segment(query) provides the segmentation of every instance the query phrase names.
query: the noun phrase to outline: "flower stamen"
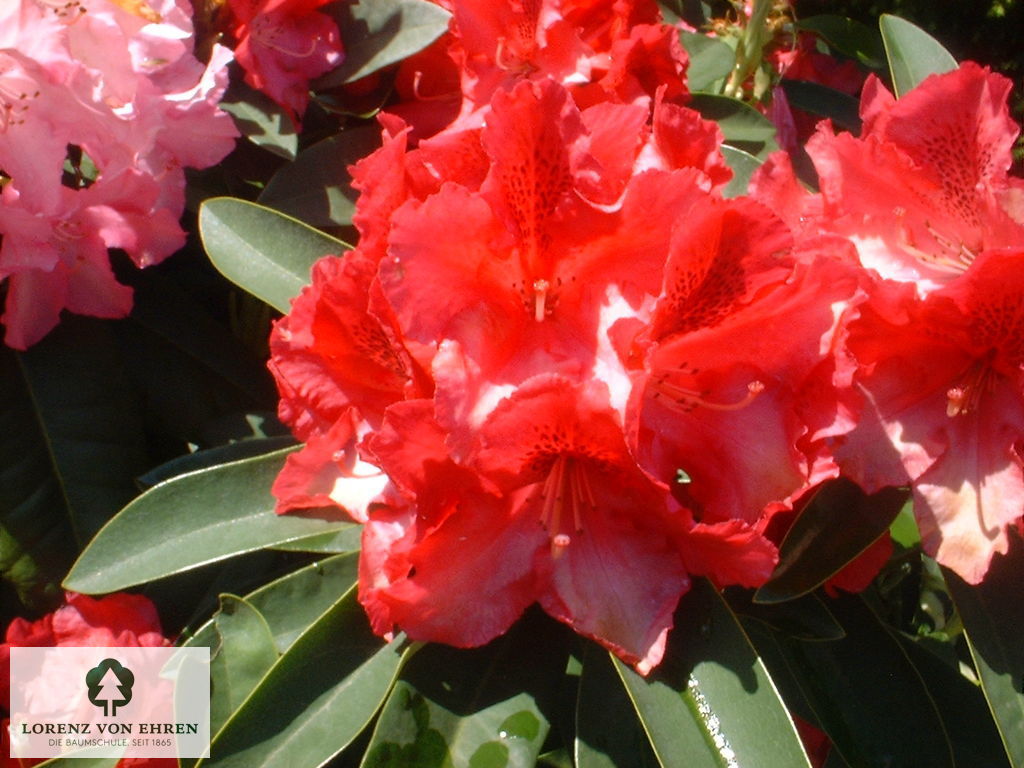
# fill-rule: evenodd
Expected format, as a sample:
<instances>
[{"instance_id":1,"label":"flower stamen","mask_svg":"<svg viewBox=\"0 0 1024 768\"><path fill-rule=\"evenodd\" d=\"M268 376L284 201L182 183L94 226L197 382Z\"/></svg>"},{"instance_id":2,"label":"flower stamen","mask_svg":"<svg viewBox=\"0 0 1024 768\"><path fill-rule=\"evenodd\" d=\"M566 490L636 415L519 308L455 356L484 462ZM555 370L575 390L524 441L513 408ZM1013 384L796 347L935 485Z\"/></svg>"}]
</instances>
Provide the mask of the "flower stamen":
<instances>
[{"instance_id":1,"label":"flower stamen","mask_svg":"<svg viewBox=\"0 0 1024 768\"><path fill-rule=\"evenodd\" d=\"M697 390L668 379L676 371L668 371L652 378L653 399L658 399L671 409L688 412L698 407L719 411L732 411L744 408L765 390L765 384L759 380L753 380L748 383L746 394L733 402L720 402L709 399L710 392L706 390Z\"/></svg>"},{"instance_id":2,"label":"flower stamen","mask_svg":"<svg viewBox=\"0 0 1024 768\"><path fill-rule=\"evenodd\" d=\"M584 514L587 509L596 510L595 496L588 477L586 464L575 457L563 454L554 459L541 489L543 500L540 522L549 533L552 558L559 558L572 541L572 535L581 535L584 525Z\"/></svg>"}]
</instances>

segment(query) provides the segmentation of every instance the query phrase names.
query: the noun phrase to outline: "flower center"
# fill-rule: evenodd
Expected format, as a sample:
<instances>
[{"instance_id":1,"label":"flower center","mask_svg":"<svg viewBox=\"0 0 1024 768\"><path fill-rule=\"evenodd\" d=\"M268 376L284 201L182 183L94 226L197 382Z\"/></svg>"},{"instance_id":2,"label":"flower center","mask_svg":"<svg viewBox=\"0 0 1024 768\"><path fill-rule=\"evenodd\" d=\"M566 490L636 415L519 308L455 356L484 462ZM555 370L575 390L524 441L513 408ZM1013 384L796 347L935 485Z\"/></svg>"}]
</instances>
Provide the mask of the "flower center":
<instances>
[{"instance_id":1,"label":"flower center","mask_svg":"<svg viewBox=\"0 0 1024 768\"><path fill-rule=\"evenodd\" d=\"M63 21L73 21L86 12L84 4L79 0L35 0L37 4L44 10L52 10L57 17Z\"/></svg>"},{"instance_id":2,"label":"flower center","mask_svg":"<svg viewBox=\"0 0 1024 768\"><path fill-rule=\"evenodd\" d=\"M739 397L731 400L714 398L710 389L694 387L691 382L699 370L684 368L662 371L653 375L650 382L652 393L651 397L672 410L687 413L699 407L719 411L730 411L742 409L748 405L765 390L765 385L762 381L755 379L747 383L745 393Z\"/></svg>"},{"instance_id":3,"label":"flower center","mask_svg":"<svg viewBox=\"0 0 1024 768\"><path fill-rule=\"evenodd\" d=\"M938 231L928 221L924 221L924 227L931 236L938 250L934 251L923 250L924 246L919 247L913 234L904 221L907 212L903 207L896 207L894 214L900 223L900 245L909 254L930 265L948 270L958 274L964 272L976 258L976 254L963 242L955 242Z\"/></svg>"},{"instance_id":4,"label":"flower center","mask_svg":"<svg viewBox=\"0 0 1024 768\"><path fill-rule=\"evenodd\" d=\"M35 88L35 82L29 78L13 73L14 63L6 57L0 57L0 133L6 132L11 126L17 125L25 122L25 115L29 108L31 100L37 98L40 94L39 90Z\"/></svg>"},{"instance_id":5,"label":"flower center","mask_svg":"<svg viewBox=\"0 0 1024 768\"><path fill-rule=\"evenodd\" d=\"M548 533L551 544L551 554L554 559L560 557L571 543L572 537L582 534L584 514L587 510L596 510L596 501L588 475L586 461L572 455L560 454L555 458L541 487L542 508L540 521Z\"/></svg>"},{"instance_id":6,"label":"flower center","mask_svg":"<svg viewBox=\"0 0 1024 768\"><path fill-rule=\"evenodd\" d=\"M990 355L985 358L973 362L955 385L947 390L947 416L953 417L970 413L976 411L983 397L993 390L996 374L989 363L992 356Z\"/></svg>"}]
</instances>

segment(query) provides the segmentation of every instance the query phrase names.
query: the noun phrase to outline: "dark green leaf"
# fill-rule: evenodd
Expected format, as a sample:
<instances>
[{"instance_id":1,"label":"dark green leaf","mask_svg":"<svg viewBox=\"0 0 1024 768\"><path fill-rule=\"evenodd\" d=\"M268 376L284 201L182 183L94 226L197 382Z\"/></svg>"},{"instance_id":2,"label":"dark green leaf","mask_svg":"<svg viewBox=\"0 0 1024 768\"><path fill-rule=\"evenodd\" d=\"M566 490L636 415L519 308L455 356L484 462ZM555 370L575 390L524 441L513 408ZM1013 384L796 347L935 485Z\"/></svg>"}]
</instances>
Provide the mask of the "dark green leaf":
<instances>
[{"instance_id":1,"label":"dark green leaf","mask_svg":"<svg viewBox=\"0 0 1024 768\"><path fill-rule=\"evenodd\" d=\"M36 610L53 607L52 603L60 598L59 582L77 553L102 525L136 494L133 478L146 464L139 404L123 373L123 363L108 322L78 317L68 317L55 331L24 354L0 349L0 574L23 603Z\"/></svg>"},{"instance_id":2,"label":"dark green leaf","mask_svg":"<svg viewBox=\"0 0 1024 768\"><path fill-rule=\"evenodd\" d=\"M885 50L878 32L858 21L840 16L824 14L798 20L798 28L816 33L838 52L855 59L865 66L874 69L884 68L886 61Z\"/></svg>"},{"instance_id":3,"label":"dark green leaf","mask_svg":"<svg viewBox=\"0 0 1024 768\"><path fill-rule=\"evenodd\" d=\"M279 436L266 438L242 440L213 448L198 451L175 458L151 470L138 478L138 483L145 489L187 473L214 467L222 464L254 457L281 450L296 445L295 439L289 436Z\"/></svg>"},{"instance_id":4,"label":"dark green leaf","mask_svg":"<svg viewBox=\"0 0 1024 768\"><path fill-rule=\"evenodd\" d=\"M896 96L900 97L915 87L929 75L947 72L957 68L957 61L942 45L927 33L913 24L899 17L884 13L880 18L880 28L888 61Z\"/></svg>"},{"instance_id":5,"label":"dark green leaf","mask_svg":"<svg viewBox=\"0 0 1024 768\"><path fill-rule=\"evenodd\" d=\"M726 144L746 152L762 160L778 148L775 138L775 127L767 118L752 107L736 99L712 94L694 93L688 106L698 111L706 119L715 121L721 129Z\"/></svg>"},{"instance_id":6,"label":"dark green leaf","mask_svg":"<svg viewBox=\"0 0 1024 768\"><path fill-rule=\"evenodd\" d=\"M344 749L367 725L390 690L403 658L403 642L399 639L386 645L372 634L353 588L294 642L211 743L211 758L198 763L204 767L277 768L284 765L319 766Z\"/></svg>"},{"instance_id":7,"label":"dark green leaf","mask_svg":"<svg viewBox=\"0 0 1024 768\"><path fill-rule=\"evenodd\" d=\"M780 550L779 563L769 581L756 591L754 600L761 603L777 603L804 595L821 585L856 558L886 531L906 501L907 491L888 487L868 497L854 482L844 478L837 478L824 484L798 516L783 541Z\"/></svg>"},{"instance_id":8,"label":"dark green leaf","mask_svg":"<svg viewBox=\"0 0 1024 768\"><path fill-rule=\"evenodd\" d=\"M588 645L585 653L576 706L576 739L575 746L576 768L657 768L658 762L619 676L607 652L594 645Z\"/></svg>"},{"instance_id":9,"label":"dark green leaf","mask_svg":"<svg viewBox=\"0 0 1024 768\"><path fill-rule=\"evenodd\" d=\"M235 123L242 135L255 144L289 160L295 158L298 147L298 136L291 119L283 108L263 93L248 86L239 78L232 78L232 83L219 105L233 116Z\"/></svg>"},{"instance_id":10,"label":"dark green leaf","mask_svg":"<svg viewBox=\"0 0 1024 768\"><path fill-rule=\"evenodd\" d=\"M859 596L845 596L830 602L829 607L847 633L844 639L832 642L803 642L776 635L788 664L817 720L850 765L862 768L918 765L940 768L953 766L951 747L936 705L901 644L877 618Z\"/></svg>"},{"instance_id":11,"label":"dark green leaf","mask_svg":"<svg viewBox=\"0 0 1024 768\"><path fill-rule=\"evenodd\" d=\"M728 145L721 145L721 151L726 162L733 172L733 177L723 191L723 196L727 198L734 198L746 194L750 179L755 171L763 164L763 160L753 156L747 152Z\"/></svg>"},{"instance_id":12,"label":"dark green leaf","mask_svg":"<svg viewBox=\"0 0 1024 768\"><path fill-rule=\"evenodd\" d=\"M618 660L614 661L662 767L678 766L679 755L685 755L690 768L725 768L731 764L793 767L809 765L795 728L766 670L728 606L712 586L703 580L696 582L680 603L675 628L669 636L669 645L662 663L646 680Z\"/></svg>"},{"instance_id":13,"label":"dark green leaf","mask_svg":"<svg viewBox=\"0 0 1024 768\"><path fill-rule=\"evenodd\" d=\"M988 768L1009 768L999 733L993 721L981 689L961 674L952 644L947 644L954 652L953 664L948 663L930 651L923 640L914 641L902 636L897 636L903 647L936 704L952 746L956 766L984 766Z\"/></svg>"},{"instance_id":14,"label":"dark green leaf","mask_svg":"<svg viewBox=\"0 0 1024 768\"><path fill-rule=\"evenodd\" d=\"M504 766L526 768L535 764L550 727L542 704L552 698L552 686L564 672L568 653L564 629L544 616L530 612L507 633L480 649L458 649L432 644L421 649L405 667L384 707L362 764L363 768L393 768L441 766Z\"/></svg>"},{"instance_id":15,"label":"dark green leaf","mask_svg":"<svg viewBox=\"0 0 1024 768\"><path fill-rule=\"evenodd\" d=\"M290 310L290 301L310 280L310 270L314 262L325 255L342 253L349 246L295 219L260 205L235 198L214 198L204 202L199 212L199 229L203 244L212 262L223 275L240 287L284 313Z\"/></svg>"},{"instance_id":16,"label":"dark green leaf","mask_svg":"<svg viewBox=\"0 0 1024 768\"><path fill-rule=\"evenodd\" d=\"M447 31L450 14L439 6L424 0L362 0L356 4L336 3L323 9L334 17L340 29L345 50L345 59L342 65L312 84L315 90L324 90L356 80L394 63L398 62L427 47Z\"/></svg>"},{"instance_id":17,"label":"dark green leaf","mask_svg":"<svg viewBox=\"0 0 1024 768\"><path fill-rule=\"evenodd\" d=\"M283 167L272 177L259 198L259 202L317 227L345 226L351 223L357 193L352 188L348 167L380 145L380 129L375 124L352 129L323 140L302 151L293 162Z\"/></svg>"},{"instance_id":18,"label":"dark green leaf","mask_svg":"<svg viewBox=\"0 0 1024 768\"><path fill-rule=\"evenodd\" d=\"M735 64L736 56L735 50L721 40L702 34L683 32L680 35L681 41L689 56L689 63L687 69L687 86L692 91L705 91L714 83L727 77Z\"/></svg>"},{"instance_id":19,"label":"dark green leaf","mask_svg":"<svg viewBox=\"0 0 1024 768\"><path fill-rule=\"evenodd\" d=\"M257 549L268 547L311 534L340 530L352 524L347 522L332 522L293 515L277 516L270 488L291 448L264 456L235 462L187 474L156 486L131 503L103 528L82 554L65 581L66 588L85 593L107 593Z\"/></svg>"},{"instance_id":20,"label":"dark green leaf","mask_svg":"<svg viewBox=\"0 0 1024 768\"><path fill-rule=\"evenodd\" d=\"M1011 535L1011 548L1006 556L995 556L983 582L977 586L968 585L951 571L945 570L946 581L964 625L970 648L984 692L1012 766L1024 765L1024 645L1021 634L1024 623L1024 602L1021 598L1021 575L1024 571L1024 545Z\"/></svg>"},{"instance_id":21,"label":"dark green leaf","mask_svg":"<svg viewBox=\"0 0 1024 768\"><path fill-rule=\"evenodd\" d=\"M768 605L752 602L752 591L730 588L725 591L725 596L731 608L741 617L754 619L790 637L810 641L838 640L844 636L844 631L821 599L816 594L808 594L794 600Z\"/></svg>"},{"instance_id":22,"label":"dark green leaf","mask_svg":"<svg viewBox=\"0 0 1024 768\"><path fill-rule=\"evenodd\" d=\"M220 608L213 620L217 641L210 658L211 693L210 728L212 733L217 733L230 716L243 702L277 660L278 654L269 625L256 608L246 601L233 595L221 595Z\"/></svg>"},{"instance_id":23,"label":"dark green leaf","mask_svg":"<svg viewBox=\"0 0 1024 768\"><path fill-rule=\"evenodd\" d=\"M821 117L831 119L835 125L856 135L861 133L861 120L859 114L859 101L855 98L839 91L813 82L783 79L781 85L791 106Z\"/></svg>"}]
</instances>

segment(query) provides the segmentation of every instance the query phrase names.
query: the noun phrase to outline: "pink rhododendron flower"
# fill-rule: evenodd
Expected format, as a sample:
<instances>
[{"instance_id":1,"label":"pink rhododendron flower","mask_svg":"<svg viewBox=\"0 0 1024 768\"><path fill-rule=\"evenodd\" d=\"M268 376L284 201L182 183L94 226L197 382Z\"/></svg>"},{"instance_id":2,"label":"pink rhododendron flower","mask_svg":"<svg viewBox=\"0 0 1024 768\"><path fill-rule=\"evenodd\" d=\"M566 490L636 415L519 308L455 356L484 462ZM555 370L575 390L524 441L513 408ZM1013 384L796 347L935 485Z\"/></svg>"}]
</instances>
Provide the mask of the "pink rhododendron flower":
<instances>
[{"instance_id":1,"label":"pink rhododendron flower","mask_svg":"<svg viewBox=\"0 0 1024 768\"><path fill-rule=\"evenodd\" d=\"M329 0L228 0L234 19L233 34L237 41L234 55L245 71L245 82L264 92L288 111L294 121L298 123L309 102L308 84L310 80L340 65L344 57L338 26L331 17L319 10Z\"/></svg>"},{"instance_id":2,"label":"pink rhododendron flower","mask_svg":"<svg viewBox=\"0 0 1024 768\"><path fill-rule=\"evenodd\" d=\"M230 117L216 106L225 88L230 51L216 46L206 66L192 56L191 6L184 0L168 0L140 7L136 13L106 0L94 0L65 4L20 0L0 43L0 171L4 185L0 200L0 279L8 278L8 296L4 320L7 344L21 348L32 345L56 325L61 309L103 317L122 317L131 309L131 291L114 280L106 254L107 248L122 248L140 268L159 262L183 245L184 233L176 222L184 206L184 168L213 165L232 149L237 132ZM95 177L66 181L64 168L69 146L96 166Z\"/></svg>"}]
</instances>

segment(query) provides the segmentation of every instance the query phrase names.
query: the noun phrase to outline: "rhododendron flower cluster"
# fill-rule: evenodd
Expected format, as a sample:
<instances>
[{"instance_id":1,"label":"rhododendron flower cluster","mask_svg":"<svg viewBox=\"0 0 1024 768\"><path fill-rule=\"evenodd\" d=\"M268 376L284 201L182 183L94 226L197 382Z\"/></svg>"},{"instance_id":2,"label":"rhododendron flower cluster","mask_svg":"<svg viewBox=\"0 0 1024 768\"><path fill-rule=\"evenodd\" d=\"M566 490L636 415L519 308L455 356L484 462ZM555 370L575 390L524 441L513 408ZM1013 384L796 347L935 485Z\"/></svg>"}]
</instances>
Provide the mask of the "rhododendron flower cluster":
<instances>
[{"instance_id":1,"label":"rhododendron flower cluster","mask_svg":"<svg viewBox=\"0 0 1024 768\"><path fill-rule=\"evenodd\" d=\"M15 618L7 628L4 641L0 646L0 706L7 707L10 700L10 648L15 647L157 647L169 645L170 641L164 637L156 608L150 600L140 595L116 593L100 599L74 593L66 593L63 606L35 621ZM8 724L6 717L0 725L1 746L0 759L5 768L24 768L41 763L42 759L20 758L10 755ZM177 764L176 760L164 758L127 758L118 762L118 768L168 768Z\"/></svg>"},{"instance_id":2,"label":"rhododendron flower cluster","mask_svg":"<svg viewBox=\"0 0 1024 768\"><path fill-rule=\"evenodd\" d=\"M232 16L232 33L237 42L234 48L235 58L245 71L245 82L268 95L288 111L293 121L298 123L309 102L308 86L310 79L325 73L342 63L344 56L337 24L327 15L319 10L329 0L230 0L228 5Z\"/></svg>"},{"instance_id":3,"label":"rhododendron flower cluster","mask_svg":"<svg viewBox=\"0 0 1024 768\"><path fill-rule=\"evenodd\" d=\"M502 633L532 602L646 672L660 661L676 604L695 574L722 584L763 584L778 556L762 530L770 515L837 470L822 436L838 418L828 385L839 363L832 354L838 316L832 306L853 298L859 287L852 244L829 234L795 243L788 227L761 203L720 197L730 174L721 157L719 129L683 105L682 61L666 27L621 27L606 51L622 44L630 51L595 81L593 60L571 56L586 31L571 15L538 12L514 28L522 39L493 38L503 26L470 24L471 3L455 7L454 48L475 44L487 29L494 57L477 57L495 81L481 97L479 67L466 74L465 108L471 116L412 146L405 122L386 115L384 147L357 165L359 248L344 257L328 257L314 267L313 280L272 334L272 366L282 394L281 414L307 446L290 457L275 486L280 512L335 503L364 525L359 595L378 633L402 629L412 638L474 647ZM577 66L583 88L536 43L543 27Z\"/></svg>"},{"instance_id":4,"label":"rhododendron flower cluster","mask_svg":"<svg viewBox=\"0 0 1024 768\"><path fill-rule=\"evenodd\" d=\"M897 101L873 76L862 94L863 135L836 134L824 123L806 147L821 178L821 196L802 192L785 163L767 168L753 184L758 195L780 210L786 208L806 233L837 232L856 245L858 258L870 280L867 301L848 314L844 353L855 366L851 380L842 388L845 405L857 418L835 433L835 454L843 472L871 492L887 485L910 485L925 550L972 584L982 581L994 554L1008 551L1007 529L1024 514L1024 378L1024 316L1021 277L1024 261L1024 182L1009 175L1012 147L1019 130L1007 113L1008 80L968 61L955 71L930 77Z\"/></svg>"},{"instance_id":5,"label":"rhododendron flower cluster","mask_svg":"<svg viewBox=\"0 0 1024 768\"><path fill-rule=\"evenodd\" d=\"M20 349L35 343L56 325L61 309L102 317L123 317L131 309L132 291L114 278L106 250L122 249L140 268L157 263L181 247L186 236L177 222L184 206L184 167L204 168L218 162L232 149L237 132L230 117L217 106L225 88L230 51L215 45L207 65L194 58L190 4L185 0L117 4L108 0L13 0L0 11L0 280L6 279L5 342Z\"/></svg>"}]
</instances>

